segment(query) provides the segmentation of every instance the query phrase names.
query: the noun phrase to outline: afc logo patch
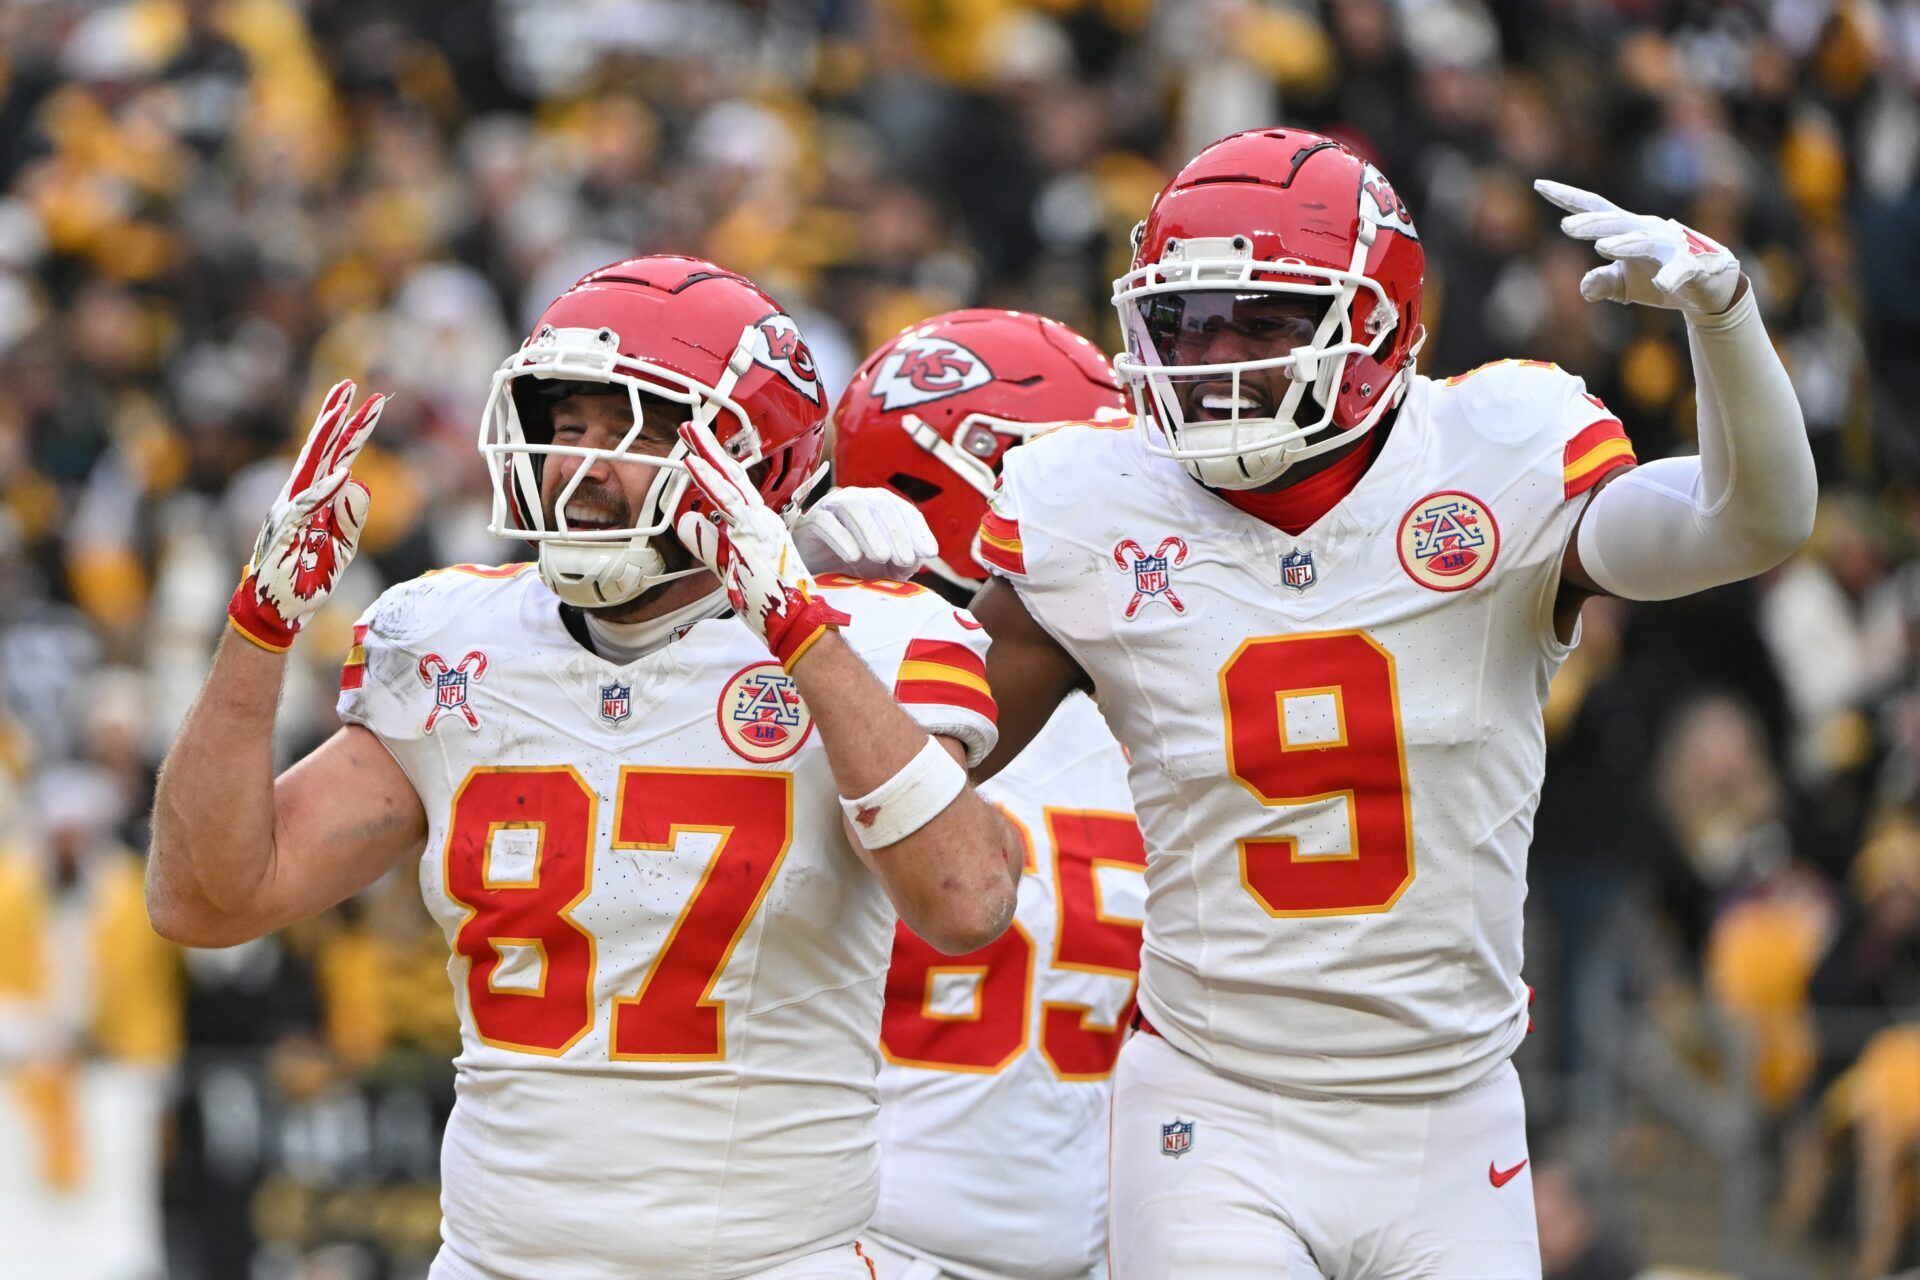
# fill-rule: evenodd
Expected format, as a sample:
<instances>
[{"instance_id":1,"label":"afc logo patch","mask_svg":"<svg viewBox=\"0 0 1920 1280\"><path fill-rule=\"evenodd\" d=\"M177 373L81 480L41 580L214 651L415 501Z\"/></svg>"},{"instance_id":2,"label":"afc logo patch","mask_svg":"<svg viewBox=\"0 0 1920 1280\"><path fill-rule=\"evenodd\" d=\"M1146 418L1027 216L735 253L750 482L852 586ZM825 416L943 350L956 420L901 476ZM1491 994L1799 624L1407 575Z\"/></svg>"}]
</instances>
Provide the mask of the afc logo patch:
<instances>
[{"instance_id":1,"label":"afc logo patch","mask_svg":"<svg viewBox=\"0 0 1920 1280\"><path fill-rule=\"evenodd\" d=\"M735 754L753 763L772 763L791 757L800 749L812 729L812 718L793 681L777 662L769 661L743 668L725 683L716 710L716 719L722 738Z\"/></svg>"},{"instance_id":2,"label":"afc logo patch","mask_svg":"<svg viewBox=\"0 0 1920 1280\"><path fill-rule=\"evenodd\" d=\"M1317 581L1316 569L1311 551L1289 551L1282 556L1280 563L1283 585L1294 591L1303 593Z\"/></svg>"},{"instance_id":3,"label":"afc logo patch","mask_svg":"<svg viewBox=\"0 0 1920 1280\"><path fill-rule=\"evenodd\" d=\"M1162 1155L1178 1158L1188 1153L1192 1148L1194 1137L1195 1122L1182 1120L1176 1117L1172 1122L1160 1125L1161 1138L1160 1147Z\"/></svg>"},{"instance_id":4,"label":"afc logo patch","mask_svg":"<svg viewBox=\"0 0 1920 1280\"><path fill-rule=\"evenodd\" d=\"M424 732L432 733L442 715L457 712L471 730L477 730L480 726L477 715L469 704L470 683L483 680L489 664L483 651L469 651L457 664L450 666L438 653L429 653L423 656L417 665L417 673L422 682L434 691L435 703L425 722Z\"/></svg>"},{"instance_id":5,"label":"afc logo patch","mask_svg":"<svg viewBox=\"0 0 1920 1280\"><path fill-rule=\"evenodd\" d=\"M907 337L881 361L874 373L870 393L879 400L882 410L890 412L927 403L977 388L993 380L993 371L978 354L950 339L928 335Z\"/></svg>"},{"instance_id":6,"label":"afc logo patch","mask_svg":"<svg viewBox=\"0 0 1920 1280\"><path fill-rule=\"evenodd\" d=\"M631 686L619 681L600 686L600 718L609 725L617 726L629 718L631 711Z\"/></svg>"},{"instance_id":7,"label":"afc logo patch","mask_svg":"<svg viewBox=\"0 0 1920 1280\"><path fill-rule=\"evenodd\" d=\"M1114 548L1113 559L1118 570L1133 574L1133 593L1124 611L1124 619L1132 620L1146 604L1154 600L1164 601L1177 616L1186 614L1186 606L1173 587L1171 572L1185 563L1189 553L1188 545L1177 536L1167 536L1150 555L1135 539L1124 539Z\"/></svg>"},{"instance_id":8,"label":"afc logo patch","mask_svg":"<svg viewBox=\"0 0 1920 1280\"><path fill-rule=\"evenodd\" d=\"M1478 584L1493 567L1499 548L1499 529L1489 508L1473 496L1460 491L1440 491L1414 502L1401 520L1397 538L1400 562L1410 577L1429 589L1445 592L1460 591Z\"/></svg>"}]
</instances>

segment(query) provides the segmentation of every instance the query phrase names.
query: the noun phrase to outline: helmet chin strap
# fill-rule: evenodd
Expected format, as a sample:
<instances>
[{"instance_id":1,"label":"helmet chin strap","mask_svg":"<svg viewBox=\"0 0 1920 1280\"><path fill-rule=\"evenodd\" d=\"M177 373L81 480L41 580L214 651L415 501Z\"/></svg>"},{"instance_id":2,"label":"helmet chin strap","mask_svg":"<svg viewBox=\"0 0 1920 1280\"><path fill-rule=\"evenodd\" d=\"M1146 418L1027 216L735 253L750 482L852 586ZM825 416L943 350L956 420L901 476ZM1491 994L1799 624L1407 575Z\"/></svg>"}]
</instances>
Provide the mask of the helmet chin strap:
<instances>
[{"instance_id":1,"label":"helmet chin strap","mask_svg":"<svg viewBox=\"0 0 1920 1280\"><path fill-rule=\"evenodd\" d=\"M1272 483L1297 463L1333 451L1368 433L1404 398L1412 365L1412 357L1398 375L1388 392L1380 397L1363 420L1354 426L1293 447L1262 451L1244 459L1228 458L1218 459L1182 460L1184 467L1193 478L1215 489L1248 490ZM1267 461L1267 453L1280 453L1277 466L1253 466L1257 462ZM1416 341L1414 353L1425 338L1423 330ZM1220 469L1202 474L1207 467Z\"/></svg>"},{"instance_id":2,"label":"helmet chin strap","mask_svg":"<svg viewBox=\"0 0 1920 1280\"><path fill-rule=\"evenodd\" d=\"M665 572L664 560L652 544L652 538L640 537L619 545L611 553L608 543L586 544L546 541L539 544L538 566L543 580L566 603L583 608L601 608L626 603L654 585L687 575L691 571Z\"/></svg>"}]
</instances>

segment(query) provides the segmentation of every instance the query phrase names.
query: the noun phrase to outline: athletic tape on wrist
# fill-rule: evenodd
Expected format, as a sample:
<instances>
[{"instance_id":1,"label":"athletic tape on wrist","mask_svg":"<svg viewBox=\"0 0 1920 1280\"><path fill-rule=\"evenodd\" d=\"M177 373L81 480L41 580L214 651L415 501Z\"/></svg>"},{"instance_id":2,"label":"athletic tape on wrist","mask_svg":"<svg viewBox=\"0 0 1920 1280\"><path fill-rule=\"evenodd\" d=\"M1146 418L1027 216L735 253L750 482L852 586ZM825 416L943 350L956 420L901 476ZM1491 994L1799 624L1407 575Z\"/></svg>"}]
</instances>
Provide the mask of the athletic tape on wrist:
<instances>
[{"instance_id":1,"label":"athletic tape on wrist","mask_svg":"<svg viewBox=\"0 0 1920 1280\"><path fill-rule=\"evenodd\" d=\"M924 747L894 775L870 793L857 799L839 798L842 809L865 849L873 850L888 847L914 833L943 811L963 790L968 780L964 769L938 741L929 736Z\"/></svg>"}]
</instances>

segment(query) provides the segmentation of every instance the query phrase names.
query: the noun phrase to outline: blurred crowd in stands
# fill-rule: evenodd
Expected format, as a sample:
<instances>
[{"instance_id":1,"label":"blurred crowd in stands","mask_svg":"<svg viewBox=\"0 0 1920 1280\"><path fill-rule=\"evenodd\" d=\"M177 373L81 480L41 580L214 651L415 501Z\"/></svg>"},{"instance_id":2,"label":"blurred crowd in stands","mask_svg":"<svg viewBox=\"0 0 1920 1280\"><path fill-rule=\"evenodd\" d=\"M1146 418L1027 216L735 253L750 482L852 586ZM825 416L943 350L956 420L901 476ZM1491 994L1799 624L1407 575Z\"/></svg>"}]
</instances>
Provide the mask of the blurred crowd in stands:
<instances>
[{"instance_id":1,"label":"blurred crowd in stands","mask_svg":"<svg viewBox=\"0 0 1920 1280\"><path fill-rule=\"evenodd\" d=\"M1033 308L1116 345L1107 294L1154 190L1199 146L1237 128L1282 121L1331 132L1377 160L1413 211L1428 254L1424 372L1448 375L1505 355L1553 360L1582 375L1627 424L1642 460L1692 447L1692 380L1683 335L1669 314L1584 304L1576 284L1592 261L1528 187L1545 174L1687 222L1736 249L1795 378L1825 493L1813 545L1769 579L1658 607L1595 600L1547 712L1553 753L1538 820L1529 960L1540 1030L1522 1055L1538 1123L1549 1278L1629 1280L1646 1261L1569 1142L1620 1011L1658 1031L1680 1071L1758 1118L1770 1248L1861 1278L1920 1264L1920 3L1909 0L13 0L0 4L0 1151L0 1237L33 1276L381 1280L420 1276L435 1244L434 1168L456 1037L441 942L404 877L285 935L226 952L179 954L147 930L138 887L154 769L222 631L224 599L326 386L346 375L395 397L359 469L375 495L371 525L345 587L296 647L281 724L289 756L333 731L332 697L351 619L386 585L441 564L525 558L484 533L485 479L473 447L489 376L548 298L588 268L641 251L700 253L755 278L799 317L830 387L899 326L961 304ZM1608 1167L1633 1158L1625 1128L1602 1133Z\"/></svg>"}]
</instances>

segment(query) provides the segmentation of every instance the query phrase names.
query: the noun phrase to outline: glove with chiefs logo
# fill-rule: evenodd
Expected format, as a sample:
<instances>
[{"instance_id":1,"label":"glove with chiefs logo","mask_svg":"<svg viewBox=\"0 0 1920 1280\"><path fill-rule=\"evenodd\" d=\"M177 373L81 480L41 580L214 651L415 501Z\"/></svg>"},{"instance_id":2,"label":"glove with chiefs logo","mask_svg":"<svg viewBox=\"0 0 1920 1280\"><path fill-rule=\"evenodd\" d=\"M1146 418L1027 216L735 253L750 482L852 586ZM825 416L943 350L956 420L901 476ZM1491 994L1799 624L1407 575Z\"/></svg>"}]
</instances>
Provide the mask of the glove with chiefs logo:
<instances>
[{"instance_id":1,"label":"glove with chiefs logo","mask_svg":"<svg viewBox=\"0 0 1920 1280\"><path fill-rule=\"evenodd\" d=\"M277 497L260 532L244 575L229 603L230 624L254 644L274 652L285 652L304 623L325 601L354 555L369 508L369 490L351 477L351 465L379 418L386 396L375 394L350 416L355 389L352 381L342 381L331 389L293 471Z\"/></svg>"},{"instance_id":2,"label":"glove with chiefs logo","mask_svg":"<svg viewBox=\"0 0 1920 1280\"><path fill-rule=\"evenodd\" d=\"M819 637L852 619L813 594L812 580L784 520L764 500L738 462L726 455L704 423L683 422L679 434L688 451L685 460L692 484L716 514L717 521L692 510L681 516L674 527L682 542L722 581L734 610L765 643L784 668L790 668Z\"/></svg>"},{"instance_id":3,"label":"glove with chiefs logo","mask_svg":"<svg viewBox=\"0 0 1920 1280\"><path fill-rule=\"evenodd\" d=\"M1733 300L1741 274L1738 260L1722 246L1677 221L1626 212L1600 196L1569 185L1542 179L1534 182L1536 192L1571 215L1561 220L1561 229L1571 237L1593 241L1596 252L1615 261L1591 271L1580 282L1583 298L1662 307L1697 315L1724 313Z\"/></svg>"}]
</instances>

